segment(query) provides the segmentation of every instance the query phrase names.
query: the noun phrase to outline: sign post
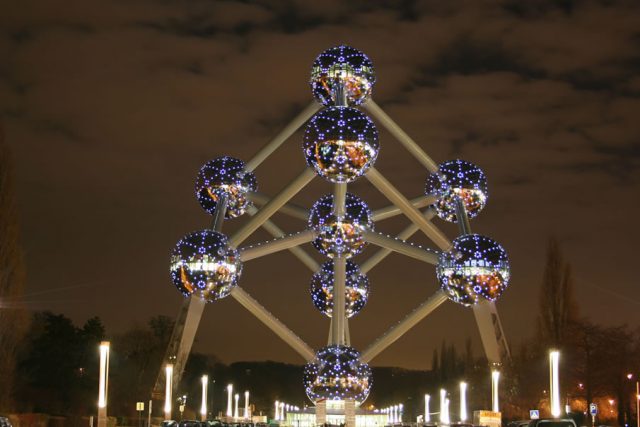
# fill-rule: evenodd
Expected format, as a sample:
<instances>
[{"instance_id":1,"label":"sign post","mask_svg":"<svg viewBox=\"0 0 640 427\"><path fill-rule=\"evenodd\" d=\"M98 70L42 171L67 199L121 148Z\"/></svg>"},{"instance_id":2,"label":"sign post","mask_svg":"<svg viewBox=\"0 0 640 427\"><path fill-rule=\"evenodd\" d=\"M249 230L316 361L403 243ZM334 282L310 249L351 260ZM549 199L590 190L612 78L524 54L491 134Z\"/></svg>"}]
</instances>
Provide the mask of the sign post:
<instances>
[{"instance_id":1,"label":"sign post","mask_svg":"<svg viewBox=\"0 0 640 427\"><path fill-rule=\"evenodd\" d=\"M598 412L597 404L595 403L591 403L589 406L589 411L592 418L592 427L595 426L595 418Z\"/></svg>"},{"instance_id":2,"label":"sign post","mask_svg":"<svg viewBox=\"0 0 640 427\"><path fill-rule=\"evenodd\" d=\"M539 410L530 410L530 419L533 420L539 419Z\"/></svg>"}]
</instances>

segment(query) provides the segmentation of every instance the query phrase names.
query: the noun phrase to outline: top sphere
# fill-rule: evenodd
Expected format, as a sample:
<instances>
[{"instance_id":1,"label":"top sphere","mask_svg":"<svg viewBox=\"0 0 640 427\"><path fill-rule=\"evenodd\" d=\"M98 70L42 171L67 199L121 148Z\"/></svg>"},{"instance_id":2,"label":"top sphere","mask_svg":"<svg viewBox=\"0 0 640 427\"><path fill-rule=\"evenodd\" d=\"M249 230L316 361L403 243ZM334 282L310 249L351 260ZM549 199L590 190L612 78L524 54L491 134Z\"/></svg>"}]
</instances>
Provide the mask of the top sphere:
<instances>
[{"instance_id":1,"label":"top sphere","mask_svg":"<svg viewBox=\"0 0 640 427\"><path fill-rule=\"evenodd\" d=\"M456 199L461 198L464 204L468 217L473 218L483 209L486 204L488 196L488 188L485 173L478 167L471 163L459 159L445 162L440 165L438 171L429 175L426 182L425 195L437 197L435 205L437 215L442 219L449 222L457 222L456 209Z\"/></svg>"},{"instance_id":2,"label":"top sphere","mask_svg":"<svg viewBox=\"0 0 640 427\"><path fill-rule=\"evenodd\" d=\"M226 297L237 284L242 268L242 264L237 250L228 245L228 237L221 233L207 229L191 233L182 238L176 245L171 255L170 268L172 280L175 286L186 296L194 294L203 299L210 302Z\"/></svg>"},{"instance_id":3,"label":"top sphere","mask_svg":"<svg viewBox=\"0 0 640 427\"><path fill-rule=\"evenodd\" d=\"M327 106L336 105L336 92L340 84L345 90L347 105L360 105L370 97L375 80L375 75L372 62L365 54L349 46L343 45L325 50L317 57L312 66L310 84L314 95L318 101Z\"/></svg>"},{"instance_id":4,"label":"top sphere","mask_svg":"<svg viewBox=\"0 0 640 427\"><path fill-rule=\"evenodd\" d=\"M336 400L353 399L361 403L368 397L372 383L372 372L370 366L360 360L360 353L351 347L342 345L329 345L319 350L316 354L315 360L306 364L303 373L303 380L307 396L314 402L320 399Z\"/></svg>"},{"instance_id":5,"label":"top sphere","mask_svg":"<svg viewBox=\"0 0 640 427\"><path fill-rule=\"evenodd\" d=\"M370 118L355 108L345 107L329 107L314 115L307 125L304 136L304 153L308 164L314 168L317 174L335 183L347 183L353 181L365 173L374 163L378 155L380 146L376 126Z\"/></svg>"},{"instance_id":6,"label":"top sphere","mask_svg":"<svg viewBox=\"0 0 640 427\"><path fill-rule=\"evenodd\" d=\"M468 234L456 238L453 242L453 246L449 251L441 253L436 270L438 280L450 299L455 302L466 306L470 306L484 300L493 301L500 297L508 285L510 277L510 268L507 255L503 247L493 240L485 236L474 234Z\"/></svg>"},{"instance_id":7,"label":"top sphere","mask_svg":"<svg viewBox=\"0 0 640 427\"><path fill-rule=\"evenodd\" d=\"M196 181L195 189L197 198L204 210L213 215L216 209L218 200L223 194L227 196L227 206L224 218L234 218L243 214L250 203L247 197L247 192L253 192L257 190L257 183L254 173L245 171L245 164L242 160L224 155L208 162L200 169Z\"/></svg>"}]
</instances>

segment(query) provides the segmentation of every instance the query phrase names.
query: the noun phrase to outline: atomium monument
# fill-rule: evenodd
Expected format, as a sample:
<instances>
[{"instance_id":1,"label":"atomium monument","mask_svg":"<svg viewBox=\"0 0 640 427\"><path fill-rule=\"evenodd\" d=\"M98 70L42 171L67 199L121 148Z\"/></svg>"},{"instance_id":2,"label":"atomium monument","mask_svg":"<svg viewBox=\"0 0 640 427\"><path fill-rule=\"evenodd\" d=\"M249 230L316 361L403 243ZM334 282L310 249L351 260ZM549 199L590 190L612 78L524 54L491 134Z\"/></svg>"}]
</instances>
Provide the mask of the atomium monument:
<instances>
[{"instance_id":1,"label":"atomium monument","mask_svg":"<svg viewBox=\"0 0 640 427\"><path fill-rule=\"evenodd\" d=\"M196 199L213 218L211 227L186 234L176 245L170 257L170 272L173 283L186 298L180 313L164 360L174 364L174 385L180 380L205 304L232 296L303 357L306 363L304 371L304 389L309 399L317 405L316 423L324 423L325 401L344 401L347 427L355 424L353 408L367 398L373 382L368 362L447 300L469 307L474 313L488 360L496 365L510 356L494 303L508 286L510 275L509 263L505 250L491 238L471 232L469 220L480 214L488 199L487 179L479 166L457 159L437 164L371 99L375 78L373 63L364 53L345 45L323 51L312 64L310 83L314 101L248 162L225 156L208 161L198 173L195 186ZM243 265L254 259L287 249L311 270L311 304L331 320L327 346L315 351L241 288ZM371 285L366 274L393 251L435 266L434 278L440 286L438 291L361 352L351 347L348 320L366 308ZM411 153L425 170L425 194L409 200L374 167L382 148L376 124L385 127L397 142ZM255 169L301 126L305 126L301 159L302 172L271 198L258 192ZM365 178L392 203L388 207L373 212L360 197L347 191L348 183ZM321 195L309 209L293 205L288 202L315 177L332 182L334 189L332 194ZM379 232L375 223L402 213L411 223L395 238ZM277 210L300 220L301 231L287 235L269 219ZM451 241L431 220L435 218L458 224L460 234ZM275 240L244 247L243 242L260 227L266 229ZM425 248L407 241L419 230L435 244L435 249ZM223 220L240 221L244 224L230 237L222 232ZM379 251L362 262L357 259L365 245L379 246ZM306 244L321 253L327 260L320 266L303 248ZM159 374L153 394L161 394L164 378Z\"/></svg>"}]
</instances>

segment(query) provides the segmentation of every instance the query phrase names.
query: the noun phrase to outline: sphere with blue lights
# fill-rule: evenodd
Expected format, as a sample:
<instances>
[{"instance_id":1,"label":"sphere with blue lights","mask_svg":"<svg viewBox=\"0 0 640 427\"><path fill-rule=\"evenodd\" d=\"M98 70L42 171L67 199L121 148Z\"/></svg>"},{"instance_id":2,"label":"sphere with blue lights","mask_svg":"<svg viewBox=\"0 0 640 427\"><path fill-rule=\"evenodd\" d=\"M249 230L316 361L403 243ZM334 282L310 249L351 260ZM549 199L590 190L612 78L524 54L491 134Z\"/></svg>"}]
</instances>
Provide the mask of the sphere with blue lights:
<instances>
[{"instance_id":1,"label":"sphere with blue lights","mask_svg":"<svg viewBox=\"0 0 640 427\"><path fill-rule=\"evenodd\" d=\"M316 114L307 125L304 137L304 152L308 165L313 167L317 174L334 183L347 183L353 181L365 173L374 164L379 152L379 147L378 133L374 123L368 116L356 109L348 107L329 107Z\"/></svg>"},{"instance_id":2,"label":"sphere with blue lights","mask_svg":"<svg viewBox=\"0 0 640 427\"><path fill-rule=\"evenodd\" d=\"M346 261L346 268L345 299L345 314L349 318L360 312L367 302L369 294L369 281L367 277L361 273L358 265L350 261ZM314 274L311 281L311 290L312 302L316 308L328 317L332 317L333 307L333 295L335 279L334 276L334 261L328 261L323 264L320 271Z\"/></svg>"},{"instance_id":3,"label":"sphere with blue lights","mask_svg":"<svg viewBox=\"0 0 640 427\"><path fill-rule=\"evenodd\" d=\"M372 88L375 82L375 74L372 62L365 54L354 48L344 45L325 50L317 57L312 66L310 83L314 96L318 101L327 106L336 105L336 98L340 89L344 88L347 105L359 105L366 101L371 95Z\"/></svg>"},{"instance_id":4,"label":"sphere with blue lights","mask_svg":"<svg viewBox=\"0 0 640 427\"><path fill-rule=\"evenodd\" d=\"M476 234L467 234L456 238L451 249L441 253L436 269L437 277L441 287L452 301L467 306L474 305L482 301L494 301L500 297L508 285L510 277L510 269L508 257L503 247L490 238Z\"/></svg>"},{"instance_id":5,"label":"sphere with blue lights","mask_svg":"<svg viewBox=\"0 0 640 427\"><path fill-rule=\"evenodd\" d=\"M330 258L341 256L349 258L361 252L366 244L362 236L363 231L373 230L372 212L364 201L351 193L347 193L345 203L345 214L339 217L335 215L333 207L334 194L329 194L324 196L315 203L311 209L308 224L314 230L319 234L313 242L314 247Z\"/></svg>"},{"instance_id":6,"label":"sphere with blue lights","mask_svg":"<svg viewBox=\"0 0 640 427\"><path fill-rule=\"evenodd\" d=\"M209 229L188 234L177 243L171 254L170 263L170 272L173 283L184 296L194 295L208 302L212 302L227 296L237 284L242 271L242 264L237 250L229 245L228 238L223 234Z\"/></svg>"},{"instance_id":7,"label":"sphere with blue lights","mask_svg":"<svg viewBox=\"0 0 640 427\"><path fill-rule=\"evenodd\" d=\"M485 206L488 196L488 189L486 176L482 170L474 164L459 159L445 162L439 165L438 171L429 175L426 182L425 195L436 197L435 208L438 216L442 219L449 222L457 222L456 209L457 198L461 198L469 218L476 217Z\"/></svg>"},{"instance_id":8,"label":"sphere with blue lights","mask_svg":"<svg viewBox=\"0 0 640 427\"><path fill-rule=\"evenodd\" d=\"M257 191L256 176L251 172L245 171L245 164L242 160L224 155L208 162L200 169L196 181L195 189L198 200L205 211L214 215L220 196L227 195L227 206L224 218L234 218L243 214L250 203L247 197L247 193Z\"/></svg>"},{"instance_id":9,"label":"sphere with blue lights","mask_svg":"<svg viewBox=\"0 0 640 427\"><path fill-rule=\"evenodd\" d=\"M314 402L321 399L338 400L352 399L361 403L368 397L372 383L372 372L370 366L360 360L360 353L351 347L342 345L329 345L318 351L314 360L306 364L303 373L303 381L306 393L310 400Z\"/></svg>"}]
</instances>

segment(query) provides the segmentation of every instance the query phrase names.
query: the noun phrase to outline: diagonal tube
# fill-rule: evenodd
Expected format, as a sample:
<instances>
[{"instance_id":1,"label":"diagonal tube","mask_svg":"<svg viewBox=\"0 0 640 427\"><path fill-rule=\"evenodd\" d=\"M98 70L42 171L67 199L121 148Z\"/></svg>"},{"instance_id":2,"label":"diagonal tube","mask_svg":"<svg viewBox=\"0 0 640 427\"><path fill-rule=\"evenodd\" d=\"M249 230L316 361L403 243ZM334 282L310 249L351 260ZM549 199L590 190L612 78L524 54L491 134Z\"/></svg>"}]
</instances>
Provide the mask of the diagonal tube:
<instances>
[{"instance_id":1,"label":"diagonal tube","mask_svg":"<svg viewBox=\"0 0 640 427\"><path fill-rule=\"evenodd\" d=\"M436 227L431 222L426 220L418 210L412 206L410 201L405 198L395 187L374 168L371 168L365 175L370 182L395 205L413 222L442 250L446 250L451 247L451 243L445 235Z\"/></svg>"},{"instance_id":2,"label":"diagonal tube","mask_svg":"<svg viewBox=\"0 0 640 427\"><path fill-rule=\"evenodd\" d=\"M312 360L315 355L312 349L300 338L269 312L245 291L239 287L234 287L230 294L244 307L262 322L291 347L296 351L307 361Z\"/></svg>"},{"instance_id":3,"label":"diagonal tube","mask_svg":"<svg viewBox=\"0 0 640 427\"><path fill-rule=\"evenodd\" d=\"M299 246L305 243L311 242L316 236L316 232L313 230L306 230L304 231L283 236L270 241L240 249L240 257L243 262L258 258L267 255L284 250Z\"/></svg>"},{"instance_id":4,"label":"diagonal tube","mask_svg":"<svg viewBox=\"0 0 640 427\"><path fill-rule=\"evenodd\" d=\"M333 209L335 216L339 218L344 216L346 207L346 201L347 183L336 183L334 188Z\"/></svg>"},{"instance_id":5,"label":"diagonal tube","mask_svg":"<svg viewBox=\"0 0 640 427\"><path fill-rule=\"evenodd\" d=\"M438 166L411 137L394 122L373 100L369 99L364 105L364 108L368 110L413 156L428 170L432 173L438 172Z\"/></svg>"},{"instance_id":6,"label":"diagonal tube","mask_svg":"<svg viewBox=\"0 0 640 427\"><path fill-rule=\"evenodd\" d=\"M258 167L262 162L278 148L312 116L323 106L315 101L314 101L303 110L279 133L258 152L251 160L246 163L245 170L248 171L252 171Z\"/></svg>"},{"instance_id":7,"label":"diagonal tube","mask_svg":"<svg viewBox=\"0 0 640 427\"><path fill-rule=\"evenodd\" d=\"M361 271L364 275L378 264L393 251L390 249L382 248L373 255L368 258L361 266ZM413 223L411 223L408 227L399 233L397 237L400 239L405 240L409 238L419 230L418 226ZM429 207L424 214L425 218L429 220L435 216L435 209Z\"/></svg>"},{"instance_id":8,"label":"diagonal tube","mask_svg":"<svg viewBox=\"0 0 640 427\"><path fill-rule=\"evenodd\" d=\"M395 205L390 205L390 206L373 211L373 215L372 217L373 221L378 221L390 218L398 215L403 212ZM420 196L410 200L411 205L417 209L423 208L432 205L437 201L435 197L431 196Z\"/></svg>"},{"instance_id":9,"label":"diagonal tube","mask_svg":"<svg viewBox=\"0 0 640 427\"><path fill-rule=\"evenodd\" d=\"M367 363L383 351L433 311L447 300L446 294L441 289L436 293L403 319L400 323L390 329L372 344L362 353L361 358L363 362Z\"/></svg>"},{"instance_id":10,"label":"diagonal tube","mask_svg":"<svg viewBox=\"0 0 640 427\"><path fill-rule=\"evenodd\" d=\"M250 235L277 211L281 207L313 179L315 173L311 168L306 168L303 172L286 186L281 192L276 195L253 216L230 240L230 245L236 247Z\"/></svg>"},{"instance_id":11,"label":"diagonal tube","mask_svg":"<svg viewBox=\"0 0 640 427\"><path fill-rule=\"evenodd\" d=\"M431 264L436 265L438 261L439 254L438 253L400 239L388 236L372 231L363 231L363 236L366 241L376 245L399 253L412 258Z\"/></svg>"},{"instance_id":12,"label":"diagonal tube","mask_svg":"<svg viewBox=\"0 0 640 427\"><path fill-rule=\"evenodd\" d=\"M333 323L332 328L332 344L337 345L345 345L345 332L346 310L345 304L346 282L346 258L342 256L339 256L334 259L334 278L333 301L332 319Z\"/></svg>"},{"instance_id":13,"label":"diagonal tube","mask_svg":"<svg viewBox=\"0 0 640 427\"><path fill-rule=\"evenodd\" d=\"M279 210L279 212L287 215L292 217L307 221L309 216L309 209L296 205L289 203L285 203ZM268 196L264 194L256 192L252 192L247 194L248 199L252 202L258 205L262 206L267 204L271 200Z\"/></svg>"},{"instance_id":14,"label":"diagonal tube","mask_svg":"<svg viewBox=\"0 0 640 427\"><path fill-rule=\"evenodd\" d=\"M471 234L471 229L468 215L463 201L461 197L456 197L455 204L456 217L460 232L461 235Z\"/></svg>"}]
</instances>

